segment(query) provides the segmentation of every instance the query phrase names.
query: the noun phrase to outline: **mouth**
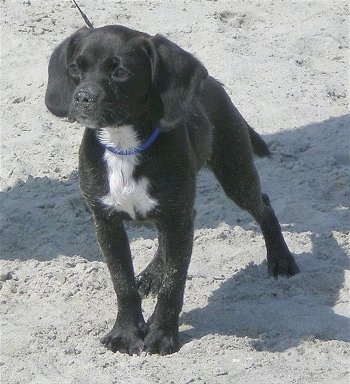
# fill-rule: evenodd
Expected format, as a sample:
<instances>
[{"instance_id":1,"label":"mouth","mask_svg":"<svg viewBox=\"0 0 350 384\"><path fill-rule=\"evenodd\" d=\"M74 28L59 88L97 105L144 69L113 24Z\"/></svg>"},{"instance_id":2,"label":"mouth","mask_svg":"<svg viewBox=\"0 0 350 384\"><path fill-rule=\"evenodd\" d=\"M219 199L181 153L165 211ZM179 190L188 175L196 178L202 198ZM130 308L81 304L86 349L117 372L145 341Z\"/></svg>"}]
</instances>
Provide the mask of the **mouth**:
<instances>
[{"instance_id":1,"label":"mouth","mask_svg":"<svg viewBox=\"0 0 350 384\"><path fill-rule=\"evenodd\" d=\"M98 127L98 123L96 120L84 115L80 115L82 116L77 116L76 120L81 124L89 128L96 128Z\"/></svg>"},{"instance_id":2,"label":"mouth","mask_svg":"<svg viewBox=\"0 0 350 384\"><path fill-rule=\"evenodd\" d=\"M78 110L73 107L70 112L68 118L71 123L76 121L80 124L88 128L97 129L109 126L114 126L123 125L124 121L125 121L125 117L118 113L114 111L113 115L106 115L103 111L99 113L97 110L93 111L82 110Z\"/></svg>"},{"instance_id":3,"label":"mouth","mask_svg":"<svg viewBox=\"0 0 350 384\"><path fill-rule=\"evenodd\" d=\"M101 122L100 120L95 118L95 117L88 116L87 114L83 114L71 113L68 118L70 122L74 122L76 121L82 125L88 128L100 128L102 127Z\"/></svg>"}]
</instances>

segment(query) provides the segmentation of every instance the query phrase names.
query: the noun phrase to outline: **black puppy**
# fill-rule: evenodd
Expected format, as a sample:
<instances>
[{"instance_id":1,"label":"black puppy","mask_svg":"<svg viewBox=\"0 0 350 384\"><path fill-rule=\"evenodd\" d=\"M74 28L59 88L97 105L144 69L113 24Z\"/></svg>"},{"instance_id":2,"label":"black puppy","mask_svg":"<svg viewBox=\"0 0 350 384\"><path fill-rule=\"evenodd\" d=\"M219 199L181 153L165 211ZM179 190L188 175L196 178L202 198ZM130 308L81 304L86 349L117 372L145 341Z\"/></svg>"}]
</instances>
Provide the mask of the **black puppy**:
<instances>
[{"instance_id":1,"label":"black puppy","mask_svg":"<svg viewBox=\"0 0 350 384\"><path fill-rule=\"evenodd\" d=\"M179 349L178 321L182 305L187 272L192 250L196 174L201 167L206 166L212 170L229 198L252 215L260 225L266 244L269 275L295 275L299 270L283 238L279 224L267 196L261 193L258 175L252 160L253 153L262 156L268 155L269 151L264 141L246 122L234 106L220 83L208 75L207 71L199 61L170 41L160 35L152 36L120 26L108 26L100 28L79 30L57 47L50 60L46 105L53 114L78 121L86 127L80 150L79 167L81 189L93 214L98 240L109 269L118 301L118 313L114 328L101 340L110 350L134 354L143 350L152 353L169 354ZM135 279L129 245L123 222L130 219L153 219L158 229L159 247L150 265ZM141 296L158 292L158 300L152 317L145 323L141 310Z\"/></svg>"}]
</instances>

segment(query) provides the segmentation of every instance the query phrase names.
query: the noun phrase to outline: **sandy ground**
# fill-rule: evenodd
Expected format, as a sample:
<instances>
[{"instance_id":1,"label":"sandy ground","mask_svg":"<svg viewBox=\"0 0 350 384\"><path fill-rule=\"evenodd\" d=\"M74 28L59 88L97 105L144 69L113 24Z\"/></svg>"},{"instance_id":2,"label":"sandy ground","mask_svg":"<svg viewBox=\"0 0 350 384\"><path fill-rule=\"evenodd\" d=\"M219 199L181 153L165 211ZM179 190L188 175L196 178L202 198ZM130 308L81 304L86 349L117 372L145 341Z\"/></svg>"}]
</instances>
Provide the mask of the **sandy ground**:
<instances>
[{"instance_id":1,"label":"sandy ground","mask_svg":"<svg viewBox=\"0 0 350 384\"><path fill-rule=\"evenodd\" d=\"M1 167L0 171L1 257L1 383L6 384L40 383L87 384L133 383L138 384L171 383L177 384L280 383L349 383L349 355L350 325L348 304L350 275L349 268L350 237L349 196L350 175L348 87L348 35L349 31L347 2L340 0L311 1L267 0L107 1L80 0L80 4L96 26L118 23L154 34L160 32L197 56L214 76L222 81L233 100L250 124L264 136L274 154L271 160L265 159L256 161L264 191L268 193L281 223L285 237L303 272L289 279L268 280L263 239L255 222L226 199L216 181L209 173L203 172L198 179L197 215L193 257L188 277L180 328L182 347L178 353L164 357L145 355L132 357L107 351L100 345L99 338L108 331L114 322L116 302L108 273L95 241L90 215L81 199L77 178L77 153L83 129L51 116L44 104L48 59L54 47L84 23L70 1L20 0L2 0L1 5ZM128 229L136 270L141 271L157 248L153 228L130 225ZM151 297L143 302L145 316L149 316L155 303Z\"/></svg>"}]
</instances>

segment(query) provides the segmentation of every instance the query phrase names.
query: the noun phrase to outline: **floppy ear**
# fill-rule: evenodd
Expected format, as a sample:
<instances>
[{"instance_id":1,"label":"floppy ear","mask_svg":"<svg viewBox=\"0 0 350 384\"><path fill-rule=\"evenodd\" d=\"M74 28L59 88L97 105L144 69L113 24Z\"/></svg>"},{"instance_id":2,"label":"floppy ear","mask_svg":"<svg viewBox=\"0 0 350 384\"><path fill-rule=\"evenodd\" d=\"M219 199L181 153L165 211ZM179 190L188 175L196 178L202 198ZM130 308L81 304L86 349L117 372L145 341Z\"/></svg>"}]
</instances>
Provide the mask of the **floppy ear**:
<instances>
[{"instance_id":1,"label":"floppy ear","mask_svg":"<svg viewBox=\"0 0 350 384\"><path fill-rule=\"evenodd\" d=\"M74 33L74 34L62 42L54 51L51 56L48 69L48 83L45 98L45 102L48 109L55 115L60 117L64 117L68 116L69 108L73 92L76 86L73 82L68 72L69 61L78 45L81 44L81 40L85 38L90 32L87 28L83 28Z\"/></svg>"},{"instance_id":2,"label":"floppy ear","mask_svg":"<svg viewBox=\"0 0 350 384\"><path fill-rule=\"evenodd\" d=\"M165 131L169 131L177 126L182 122L201 91L202 85L204 81L208 76L207 70L200 62L189 53L184 50L161 35L157 35L149 39L150 48L149 52L152 64L154 108L153 114L160 130Z\"/></svg>"}]
</instances>

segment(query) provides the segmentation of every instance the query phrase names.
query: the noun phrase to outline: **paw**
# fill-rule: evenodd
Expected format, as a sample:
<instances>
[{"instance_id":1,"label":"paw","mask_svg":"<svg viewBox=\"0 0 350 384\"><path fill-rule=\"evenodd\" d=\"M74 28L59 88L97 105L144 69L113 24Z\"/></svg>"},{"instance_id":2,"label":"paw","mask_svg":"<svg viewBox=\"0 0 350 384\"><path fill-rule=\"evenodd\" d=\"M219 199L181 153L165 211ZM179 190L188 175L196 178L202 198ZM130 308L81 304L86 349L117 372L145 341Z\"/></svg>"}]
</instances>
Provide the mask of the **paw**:
<instances>
[{"instance_id":1,"label":"paw","mask_svg":"<svg viewBox=\"0 0 350 384\"><path fill-rule=\"evenodd\" d=\"M276 278L281 275L282 276L288 276L286 277L292 276L300 272L300 270L295 261L293 256L289 251L285 251L281 256L281 254L277 255L268 255L268 272L269 276Z\"/></svg>"},{"instance_id":2,"label":"paw","mask_svg":"<svg viewBox=\"0 0 350 384\"><path fill-rule=\"evenodd\" d=\"M137 276L136 281L139 293L142 298L146 297L150 295L152 296L156 296L159 290L162 283L162 279L158 276L148 272L144 271L144 272Z\"/></svg>"},{"instance_id":3,"label":"paw","mask_svg":"<svg viewBox=\"0 0 350 384\"><path fill-rule=\"evenodd\" d=\"M119 329L121 328L114 327L111 332L105 335L101 340L101 342L105 347L113 352L117 352L126 353L130 355L136 354L138 355L142 352L144 348L143 337L143 333L138 328L125 330Z\"/></svg>"},{"instance_id":4,"label":"paw","mask_svg":"<svg viewBox=\"0 0 350 384\"><path fill-rule=\"evenodd\" d=\"M142 298L146 297L150 295L153 296L157 295L162 284L164 272L164 267L162 263L155 263L150 265L136 277L136 281L139 293Z\"/></svg>"},{"instance_id":5,"label":"paw","mask_svg":"<svg viewBox=\"0 0 350 384\"><path fill-rule=\"evenodd\" d=\"M167 355L178 351L180 348L178 329L174 331L162 330L154 325L150 325L149 329L144 341L144 351L145 351L151 354Z\"/></svg>"}]
</instances>

